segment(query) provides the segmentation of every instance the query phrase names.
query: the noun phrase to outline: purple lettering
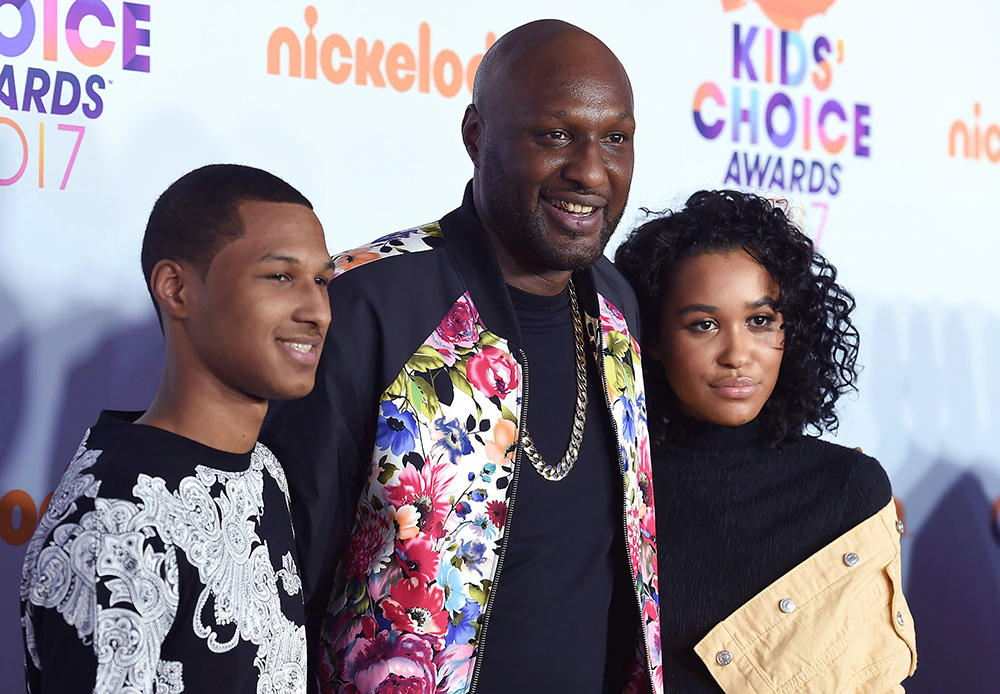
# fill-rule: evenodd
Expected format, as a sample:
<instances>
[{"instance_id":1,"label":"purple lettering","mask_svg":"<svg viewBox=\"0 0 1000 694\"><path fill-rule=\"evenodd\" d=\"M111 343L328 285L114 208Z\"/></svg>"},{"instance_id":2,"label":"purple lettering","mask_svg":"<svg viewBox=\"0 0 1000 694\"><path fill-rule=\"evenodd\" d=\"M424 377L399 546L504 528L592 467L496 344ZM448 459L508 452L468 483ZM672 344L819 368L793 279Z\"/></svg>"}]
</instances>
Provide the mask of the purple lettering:
<instances>
[{"instance_id":1,"label":"purple lettering","mask_svg":"<svg viewBox=\"0 0 1000 694\"><path fill-rule=\"evenodd\" d=\"M791 142L795 134L796 122L796 115L791 101L789 97L783 93L778 92L773 95L769 101L766 109L765 120L767 130L769 137L775 146L783 148ZM778 133L774 127L772 121L773 113L779 107L784 107L788 114L789 122L787 130L783 133Z\"/></svg>"},{"instance_id":2,"label":"purple lettering","mask_svg":"<svg viewBox=\"0 0 1000 694\"><path fill-rule=\"evenodd\" d=\"M862 104L855 104L855 155L861 157L870 157L870 149L867 143L862 142L862 138L868 138L870 134L870 127L868 123L868 119L870 115L870 106Z\"/></svg>"},{"instance_id":3,"label":"purple lettering","mask_svg":"<svg viewBox=\"0 0 1000 694\"><path fill-rule=\"evenodd\" d=\"M67 115L71 114L75 111L79 104L81 96L81 86L76 76L71 73L62 71L57 71L54 84L51 113L54 115ZM65 85L71 86L71 97L67 104L62 103L62 92Z\"/></svg>"},{"instance_id":4,"label":"purple lettering","mask_svg":"<svg viewBox=\"0 0 1000 694\"><path fill-rule=\"evenodd\" d=\"M756 37L757 31L757 27L751 27L746 36L745 40L741 40L739 24L734 24L734 52L733 75L735 79L740 79L740 65L745 66L748 79L756 83L757 79L749 53L751 45Z\"/></svg>"},{"instance_id":5,"label":"purple lettering","mask_svg":"<svg viewBox=\"0 0 1000 694\"><path fill-rule=\"evenodd\" d=\"M48 93L50 87L51 81L48 73L44 70L36 68L28 68L25 84L25 90L21 110L27 112L31 110L31 102L34 102L35 108L38 113L45 114L46 110L42 102L42 98ZM36 81L39 83L36 87Z\"/></svg>"},{"instance_id":6,"label":"purple lettering","mask_svg":"<svg viewBox=\"0 0 1000 694\"><path fill-rule=\"evenodd\" d=\"M123 69L150 73L150 57L146 55L139 55L136 51L137 46L148 48L150 44L150 30L137 28L137 22L150 22L150 5L126 2L123 5Z\"/></svg>"}]
</instances>

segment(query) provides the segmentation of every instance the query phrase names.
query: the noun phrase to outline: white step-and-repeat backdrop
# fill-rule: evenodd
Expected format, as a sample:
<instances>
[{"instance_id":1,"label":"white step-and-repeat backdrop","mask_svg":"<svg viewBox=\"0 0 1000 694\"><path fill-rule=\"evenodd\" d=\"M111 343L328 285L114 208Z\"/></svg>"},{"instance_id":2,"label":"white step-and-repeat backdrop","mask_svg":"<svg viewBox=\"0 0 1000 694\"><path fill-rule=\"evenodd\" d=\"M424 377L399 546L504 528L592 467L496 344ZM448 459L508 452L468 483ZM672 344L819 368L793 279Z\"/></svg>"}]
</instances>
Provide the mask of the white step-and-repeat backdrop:
<instances>
[{"instance_id":1,"label":"white step-and-repeat backdrop","mask_svg":"<svg viewBox=\"0 0 1000 694\"><path fill-rule=\"evenodd\" d=\"M206 3L189 0L0 0L0 520L0 691L22 690L18 590L24 546L64 466L101 408L138 409L147 404L159 379L163 347L139 268L139 250L146 217L157 195L179 175L208 162L240 162L265 168L287 179L313 200L334 253L390 231L435 219L458 204L471 168L460 141L459 126L480 57L497 36L526 21L549 15L573 22L602 38L622 60L634 84L637 117L636 166L625 230L642 218L641 207L674 207L700 187L744 187L785 199L857 298L864 368L859 395L844 402L838 442L862 448L885 465L905 514L907 589L918 625L921 665L910 692L995 692L1000 684L1000 400L996 383L1000 345L1000 40L1000 5L965 0L931 8L850 0L705 0L683 3L625 2L361 3L248 0Z\"/></svg>"}]
</instances>

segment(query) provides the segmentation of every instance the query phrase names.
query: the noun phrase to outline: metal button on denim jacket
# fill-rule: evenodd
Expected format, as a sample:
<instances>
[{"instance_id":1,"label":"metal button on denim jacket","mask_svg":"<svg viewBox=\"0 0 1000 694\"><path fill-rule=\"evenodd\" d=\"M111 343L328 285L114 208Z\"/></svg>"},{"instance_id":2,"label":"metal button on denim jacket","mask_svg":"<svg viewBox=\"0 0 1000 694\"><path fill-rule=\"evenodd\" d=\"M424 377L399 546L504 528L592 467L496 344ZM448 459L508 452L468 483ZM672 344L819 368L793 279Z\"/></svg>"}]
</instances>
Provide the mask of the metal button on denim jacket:
<instances>
[{"instance_id":1,"label":"metal button on denim jacket","mask_svg":"<svg viewBox=\"0 0 1000 694\"><path fill-rule=\"evenodd\" d=\"M900 682L915 671L917 662L914 623L902 591L899 535L895 507L891 502L884 509L838 538L769 586L710 631L694 649L726 694L790 694L799 692L846 693L903 692Z\"/></svg>"}]
</instances>

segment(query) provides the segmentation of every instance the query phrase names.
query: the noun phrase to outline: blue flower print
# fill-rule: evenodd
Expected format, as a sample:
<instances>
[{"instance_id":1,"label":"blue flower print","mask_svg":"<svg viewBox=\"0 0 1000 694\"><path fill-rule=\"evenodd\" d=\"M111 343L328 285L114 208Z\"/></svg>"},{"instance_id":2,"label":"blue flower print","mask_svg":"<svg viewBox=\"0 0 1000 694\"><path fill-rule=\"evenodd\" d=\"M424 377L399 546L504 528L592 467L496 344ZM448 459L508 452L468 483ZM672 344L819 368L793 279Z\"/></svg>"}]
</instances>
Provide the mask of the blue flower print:
<instances>
[{"instance_id":1,"label":"blue flower print","mask_svg":"<svg viewBox=\"0 0 1000 694\"><path fill-rule=\"evenodd\" d=\"M477 534L487 540L493 539L497 533L497 529L490 521L489 517L483 515L479 515L471 522Z\"/></svg>"},{"instance_id":2,"label":"blue flower print","mask_svg":"<svg viewBox=\"0 0 1000 694\"><path fill-rule=\"evenodd\" d=\"M437 440L432 449L443 454L447 454L452 464L457 464L462 456L473 452L473 447L465 430L457 419L446 420L442 417L434 421Z\"/></svg>"},{"instance_id":3,"label":"blue flower print","mask_svg":"<svg viewBox=\"0 0 1000 694\"><path fill-rule=\"evenodd\" d=\"M486 544L477 540L460 542L455 558L468 567L474 569L481 575L483 572L477 567L484 562L486 550Z\"/></svg>"},{"instance_id":4,"label":"blue flower print","mask_svg":"<svg viewBox=\"0 0 1000 694\"><path fill-rule=\"evenodd\" d=\"M630 400L624 394L615 402L615 406L621 408L621 415L623 424L622 437L623 441L633 442L637 439L636 420L636 415L635 410Z\"/></svg>"},{"instance_id":5,"label":"blue flower print","mask_svg":"<svg viewBox=\"0 0 1000 694\"><path fill-rule=\"evenodd\" d=\"M463 593L464 589L464 585L460 571L454 567L446 563L442 563L439 570L438 577L438 581L444 592L444 607L451 613L455 613L461 609L465 600Z\"/></svg>"},{"instance_id":6,"label":"blue flower print","mask_svg":"<svg viewBox=\"0 0 1000 694\"><path fill-rule=\"evenodd\" d=\"M474 624L481 613L481 608L478 602L470 599L467 599L463 608L452 616L452 620L449 626L448 633L446 639L446 645L458 644L463 645L468 643L475 637L475 631Z\"/></svg>"},{"instance_id":7,"label":"blue flower print","mask_svg":"<svg viewBox=\"0 0 1000 694\"><path fill-rule=\"evenodd\" d=\"M471 512L471 506L468 502L464 501L459 501L455 506L455 512L457 517L464 520L467 515Z\"/></svg>"},{"instance_id":8,"label":"blue flower print","mask_svg":"<svg viewBox=\"0 0 1000 694\"><path fill-rule=\"evenodd\" d=\"M379 449L386 450L390 449L394 455L399 455L414 449L417 431L415 418L410 412L400 412L395 404L389 400L381 403L379 420L377 426L376 445Z\"/></svg>"}]
</instances>

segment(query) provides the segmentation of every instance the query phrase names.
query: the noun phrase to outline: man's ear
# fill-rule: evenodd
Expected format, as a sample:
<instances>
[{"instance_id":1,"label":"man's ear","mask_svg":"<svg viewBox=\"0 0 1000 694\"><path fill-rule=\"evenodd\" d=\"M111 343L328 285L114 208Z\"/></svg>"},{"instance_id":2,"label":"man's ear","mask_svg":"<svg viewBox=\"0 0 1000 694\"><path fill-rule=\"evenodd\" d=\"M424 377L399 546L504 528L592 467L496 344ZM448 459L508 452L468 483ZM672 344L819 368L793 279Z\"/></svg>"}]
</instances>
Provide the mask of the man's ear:
<instances>
[{"instance_id":1,"label":"man's ear","mask_svg":"<svg viewBox=\"0 0 1000 694\"><path fill-rule=\"evenodd\" d=\"M479 141L482 131L480 117L474 104L470 104L467 108L464 115L462 123L462 138L466 149L475 167L479 169L480 146Z\"/></svg>"},{"instance_id":2,"label":"man's ear","mask_svg":"<svg viewBox=\"0 0 1000 694\"><path fill-rule=\"evenodd\" d=\"M150 285L152 293L159 306L161 314L164 318L168 316L177 319L184 319L190 316L191 290L190 286L194 269L187 265L174 260L165 259L158 262L154 267L151 274Z\"/></svg>"}]
</instances>

